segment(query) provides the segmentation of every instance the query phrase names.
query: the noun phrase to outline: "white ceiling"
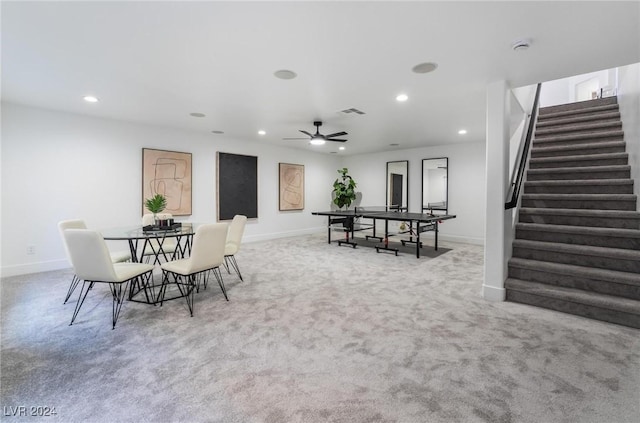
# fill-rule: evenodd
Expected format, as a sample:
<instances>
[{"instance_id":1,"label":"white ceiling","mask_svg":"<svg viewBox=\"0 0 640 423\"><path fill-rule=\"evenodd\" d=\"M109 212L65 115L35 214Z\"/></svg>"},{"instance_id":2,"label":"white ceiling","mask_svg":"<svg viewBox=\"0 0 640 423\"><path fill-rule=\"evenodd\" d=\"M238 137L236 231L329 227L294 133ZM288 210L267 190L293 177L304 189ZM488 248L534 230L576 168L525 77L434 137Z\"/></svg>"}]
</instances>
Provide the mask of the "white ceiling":
<instances>
[{"instance_id":1,"label":"white ceiling","mask_svg":"<svg viewBox=\"0 0 640 423\"><path fill-rule=\"evenodd\" d=\"M299 128L313 133L313 120L324 120L323 133L348 131L345 154L350 154L485 140L485 93L488 82L505 79L514 87L640 62L640 2L548 2L203 2L2 2L2 97L4 101L121 120L180 128L207 133L213 142L224 136L326 152L337 151L338 142L312 148L305 140L283 141L282 137L299 137ZM410 69L421 62L436 62L439 66L434 73L416 74ZM522 37L531 39L531 49L514 52L510 45ZM279 80L272 73L287 68L299 74L295 80ZM354 107L367 113L363 115L340 115L338 111ZM98 104L86 104L81 98L89 93L101 98ZM397 103L394 97L402 92L410 96L406 103ZM205 113L205 118L190 117L191 112ZM469 130L466 136L457 135L460 128ZM224 135L212 134L212 130L224 131ZM259 128L268 133L259 137Z\"/></svg>"}]
</instances>

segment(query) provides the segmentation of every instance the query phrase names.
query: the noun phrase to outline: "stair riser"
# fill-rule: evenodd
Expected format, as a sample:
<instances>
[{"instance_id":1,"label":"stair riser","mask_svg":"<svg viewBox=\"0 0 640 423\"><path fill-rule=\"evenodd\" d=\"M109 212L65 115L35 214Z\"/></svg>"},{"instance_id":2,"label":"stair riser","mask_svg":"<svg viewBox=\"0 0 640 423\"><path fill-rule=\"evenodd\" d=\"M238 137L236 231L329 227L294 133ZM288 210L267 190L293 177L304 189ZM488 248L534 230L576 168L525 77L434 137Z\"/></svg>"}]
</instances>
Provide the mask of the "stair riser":
<instances>
[{"instance_id":1,"label":"stair riser","mask_svg":"<svg viewBox=\"0 0 640 423\"><path fill-rule=\"evenodd\" d=\"M597 154L620 153L625 153L625 145L606 146L604 142L603 145L598 147L585 148L581 149L576 149L553 151L546 151L539 149L532 149L531 154L531 158L550 157L559 157L580 155Z\"/></svg>"},{"instance_id":2,"label":"stair riser","mask_svg":"<svg viewBox=\"0 0 640 423\"><path fill-rule=\"evenodd\" d=\"M569 161L565 160L553 161L545 161L539 162L534 159L530 160L529 169L555 168L576 167L601 166L628 165L628 157L623 157L621 158L606 158L582 160L573 160Z\"/></svg>"},{"instance_id":3,"label":"stair riser","mask_svg":"<svg viewBox=\"0 0 640 423\"><path fill-rule=\"evenodd\" d=\"M577 254L554 251L541 250L517 246L513 246L513 257L525 258L526 259L569 264L580 266L591 267L635 273L640 273L640 261L629 260L621 258L604 257L589 255Z\"/></svg>"},{"instance_id":4,"label":"stair riser","mask_svg":"<svg viewBox=\"0 0 640 423\"><path fill-rule=\"evenodd\" d=\"M620 121L620 113L599 113L588 116L579 116L551 119L539 119L536 125L536 129L545 129L570 127L582 124L604 124L616 122L616 123Z\"/></svg>"},{"instance_id":5,"label":"stair riser","mask_svg":"<svg viewBox=\"0 0 640 423\"><path fill-rule=\"evenodd\" d=\"M622 312L581 304L577 304L574 302L540 296L507 289L506 294L507 301L515 302L549 309L602 321L613 323L635 328L640 328L640 316L634 314Z\"/></svg>"},{"instance_id":6,"label":"stair riser","mask_svg":"<svg viewBox=\"0 0 640 423\"><path fill-rule=\"evenodd\" d=\"M522 198L522 207L539 208L550 208L573 209L607 210L615 210L636 211L636 201L634 200L629 201L621 200L581 200L561 199L557 200L543 199L537 199L533 200Z\"/></svg>"},{"instance_id":7,"label":"stair riser","mask_svg":"<svg viewBox=\"0 0 640 423\"><path fill-rule=\"evenodd\" d=\"M636 300L640 300L640 287L635 285L620 284L598 279L593 279L577 276L560 274L551 272L541 271L509 266L509 277L515 278L527 281L532 281L551 285L583 290L608 295L612 295Z\"/></svg>"},{"instance_id":8,"label":"stair riser","mask_svg":"<svg viewBox=\"0 0 640 423\"><path fill-rule=\"evenodd\" d=\"M640 229L640 219L625 219L602 217L565 216L563 215L547 215L525 214L521 213L519 216L519 222L526 223L532 223L558 225L597 227L609 228L632 229Z\"/></svg>"},{"instance_id":9,"label":"stair riser","mask_svg":"<svg viewBox=\"0 0 640 423\"><path fill-rule=\"evenodd\" d=\"M627 237L605 236L586 234L582 234L555 232L544 230L534 230L517 228L516 231L516 238L519 239L570 244L595 246L615 248L636 250L640 249L640 238Z\"/></svg>"},{"instance_id":10,"label":"stair riser","mask_svg":"<svg viewBox=\"0 0 640 423\"><path fill-rule=\"evenodd\" d=\"M608 97L599 99L582 101L546 107L540 109L540 116L557 113L578 112L596 109L596 110L609 109L615 110L618 108L617 103L617 97Z\"/></svg>"},{"instance_id":11,"label":"stair riser","mask_svg":"<svg viewBox=\"0 0 640 423\"><path fill-rule=\"evenodd\" d=\"M573 185L531 186L525 184L524 191L525 194L633 194L633 185L629 184L621 185Z\"/></svg>"},{"instance_id":12,"label":"stair riser","mask_svg":"<svg viewBox=\"0 0 640 423\"><path fill-rule=\"evenodd\" d=\"M535 133L536 137L539 137L555 135L566 135L571 134L601 132L609 130L622 130L622 123L619 121L605 122L607 123L599 122L591 122L580 124L571 124L548 127L537 127Z\"/></svg>"},{"instance_id":13,"label":"stair riser","mask_svg":"<svg viewBox=\"0 0 640 423\"><path fill-rule=\"evenodd\" d=\"M532 148L543 147L577 146L584 144L588 144L606 142L620 141L624 141L623 137L618 135L606 137L601 137L578 139L568 139L570 140L557 139L553 137L538 138L534 138L532 144Z\"/></svg>"},{"instance_id":14,"label":"stair riser","mask_svg":"<svg viewBox=\"0 0 640 423\"><path fill-rule=\"evenodd\" d=\"M533 173L529 172L527 175L527 180L530 181L557 180L576 180L599 179L630 179L630 170L615 170L617 171L593 172L562 172L554 173L556 172L542 173Z\"/></svg>"}]
</instances>

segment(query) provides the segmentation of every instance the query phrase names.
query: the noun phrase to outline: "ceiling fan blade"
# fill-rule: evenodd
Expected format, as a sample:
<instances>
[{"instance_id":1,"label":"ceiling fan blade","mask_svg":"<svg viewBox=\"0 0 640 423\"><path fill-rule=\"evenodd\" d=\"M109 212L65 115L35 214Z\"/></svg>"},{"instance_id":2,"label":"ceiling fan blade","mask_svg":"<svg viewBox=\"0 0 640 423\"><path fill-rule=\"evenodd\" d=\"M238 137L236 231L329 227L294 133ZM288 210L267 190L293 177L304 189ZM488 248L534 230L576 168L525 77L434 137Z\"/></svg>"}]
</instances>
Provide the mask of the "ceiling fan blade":
<instances>
[{"instance_id":1,"label":"ceiling fan blade","mask_svg":"<svg viewBox=\"0 0 640 423\"><path fill-rule=\"evenodd\" d=\"M326 140L328 141L343 142L347 142L347 140L343 139L331 139L327 138Z\"/></svg>"},{"instance_id":2,"label":"ceiling fan blade","mask_svg":"<svg viewBox=\"0 0 640 423\"><path fill-rule=\"evenodd\" d=\"M306 131L302 130L299 131L301 132L309 136L309 137L313 137L314 136L310 133Z\"/></svg>"},{"instance_id":3,"label":"ceiling fan blade","mask_svg":"<svg viewBox=\"0 0 640 423\"><path fill-rule=\"evenodd\" d=\"M282 138L282 140L306 140L309 138L296 137L298 138L293 137L295 138Z\"/></svg>"},{"instance_id":4,"label":"ceiling fan blade","mask_svg":"<svg viewBox=\"0 0 640 423\"><path fill-rule=\"evenodd\" d=\"M338 132L333 134L327 135L326 136L327 138L331 138L332 137L348 135L348 133L346 132Z\"/></svg>"}]
</instances>

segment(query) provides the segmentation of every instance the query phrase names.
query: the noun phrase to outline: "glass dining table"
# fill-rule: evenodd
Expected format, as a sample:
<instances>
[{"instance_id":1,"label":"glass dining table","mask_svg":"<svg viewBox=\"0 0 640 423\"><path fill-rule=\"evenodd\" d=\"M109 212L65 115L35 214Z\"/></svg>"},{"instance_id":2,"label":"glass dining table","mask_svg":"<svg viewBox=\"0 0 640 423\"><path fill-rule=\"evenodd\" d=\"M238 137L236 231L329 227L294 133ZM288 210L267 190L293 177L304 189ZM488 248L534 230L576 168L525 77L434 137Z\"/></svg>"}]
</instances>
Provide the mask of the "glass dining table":
<instances>
[{"instance_id":1,"label":"glass dining table","mask_svg":"<svg viewBox=\"0 0 640 423\"><path fill-rule=\"evenodd\" d=\"M182 223L178 227L170 229L150 230L144 230L142 226L103 229L101 232L105 240L123 240L128 241L132 259L133 262L142 262L143 256L148 255L153 256L153 264L160 264L162 258L167 261L185 257L190 253L192 240L197 224L189 223ZM177 245L175 251L170 254L166 253L163 248L166 240L174 237Z\"/></svg>"},{"instance_id":2,"label":"glass dining table","mask_svg":"<svg viewBox=\"0 0 640 423\"><path fill-rule=\"evenodd\" d=\"M165 262L185 257L190 254L194 234L198 225L193 223L182 223L177 227L158 230L144 230L142 226L111 228L100 230L105 240L112 240L127 241L129 245L132 262L142 262L145 256L153 260L153 264L161 264L163 258ZM148 286L130 285L129 300L139 302L154 304L158 303L158 296L156 292L157 285L152 282ZM165 252L164 247L168 239L175 239L175 250L172 244L171 252ZM166 298L165 300L173 299L182 297L185 293L181 290L171 298ZM139 293L144 293L144 298L139 298Z\"/></svg>"}]
</instances>

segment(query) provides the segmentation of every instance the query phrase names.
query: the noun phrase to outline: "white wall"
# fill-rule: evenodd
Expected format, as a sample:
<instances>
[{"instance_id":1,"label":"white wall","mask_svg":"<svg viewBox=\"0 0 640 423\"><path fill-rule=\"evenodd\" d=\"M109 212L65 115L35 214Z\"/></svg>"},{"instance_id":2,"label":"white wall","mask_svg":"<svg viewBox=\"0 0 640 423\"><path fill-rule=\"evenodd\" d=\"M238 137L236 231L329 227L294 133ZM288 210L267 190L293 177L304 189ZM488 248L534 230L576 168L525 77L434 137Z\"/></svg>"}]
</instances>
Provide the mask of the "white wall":
<instances>
[{"instance_id":1,"label":"white wall","mask_svg":"<svg viewBox=\"0 0 640 423\"><path fill-rule=\"evenodd\" d=\"M618 68L618 99L625 140L631 168L631 177L635 180L634 187L634 193L640 196L640 63Z\"/></svg>"},{"instance_id":2,"label":"white wall","mask_svg":"<svg viewBox=\"0 0 640 423\"><path fill-rule=\"evenodd\" d=\"M193 215L177 219L198 222L216 222L216 151L258 156L259 219L248 222L244 237L248 241L314 232L324 228L325 220L311 215L311 211L328 209L331 203L331 191L340 163L340 157L231 139L223 135L205 134L89 117L3 103L2 107L1 212L2 275L6 276L68 267L60 237L57 231L57 222L64 219L83 218L91 228L100 228L137 225L141 218L142 148L158 148L193 153ZM305 207L304 211L282 212L278 210L278 162L296 163L305 165ZM27 246L35 246L35 255L26 255Z\"/></svg>"},{"instance_id":3,"label":"white wall","mask_svg":"<svg viewBox=\"0 0 640 423\"><path fill-rule=\"evenodd\" d=\"M484 239L485 203L485 143L467 143L461 144L437 146L345 157L343 163L358 185L357 189L362 195L359 206L385 206L386 172L387 161L409 160L409 211L416 212L421 211L422 159L449 157L449 214L457 215L456 219L446 221L439 227L441 239L482 244Z\"/></svg>"},{"instance_id":4,"label":"white wall","mask_svg":"<svg viewBox=\"0 0 640 423\"><path fill-rule=\"evenodd\" d=\"M608 70L602 71L594 72L546 82L543 83L540 98L540 107L546 107L555 105L571 103L578 101L588 100L591 98L583 98L581 99L576 97L576 85L583 83L591 85L596 92L601 88L609 87L614 88L616 84L615 77L615 72Z\"/></svg>"}]
</instances>

